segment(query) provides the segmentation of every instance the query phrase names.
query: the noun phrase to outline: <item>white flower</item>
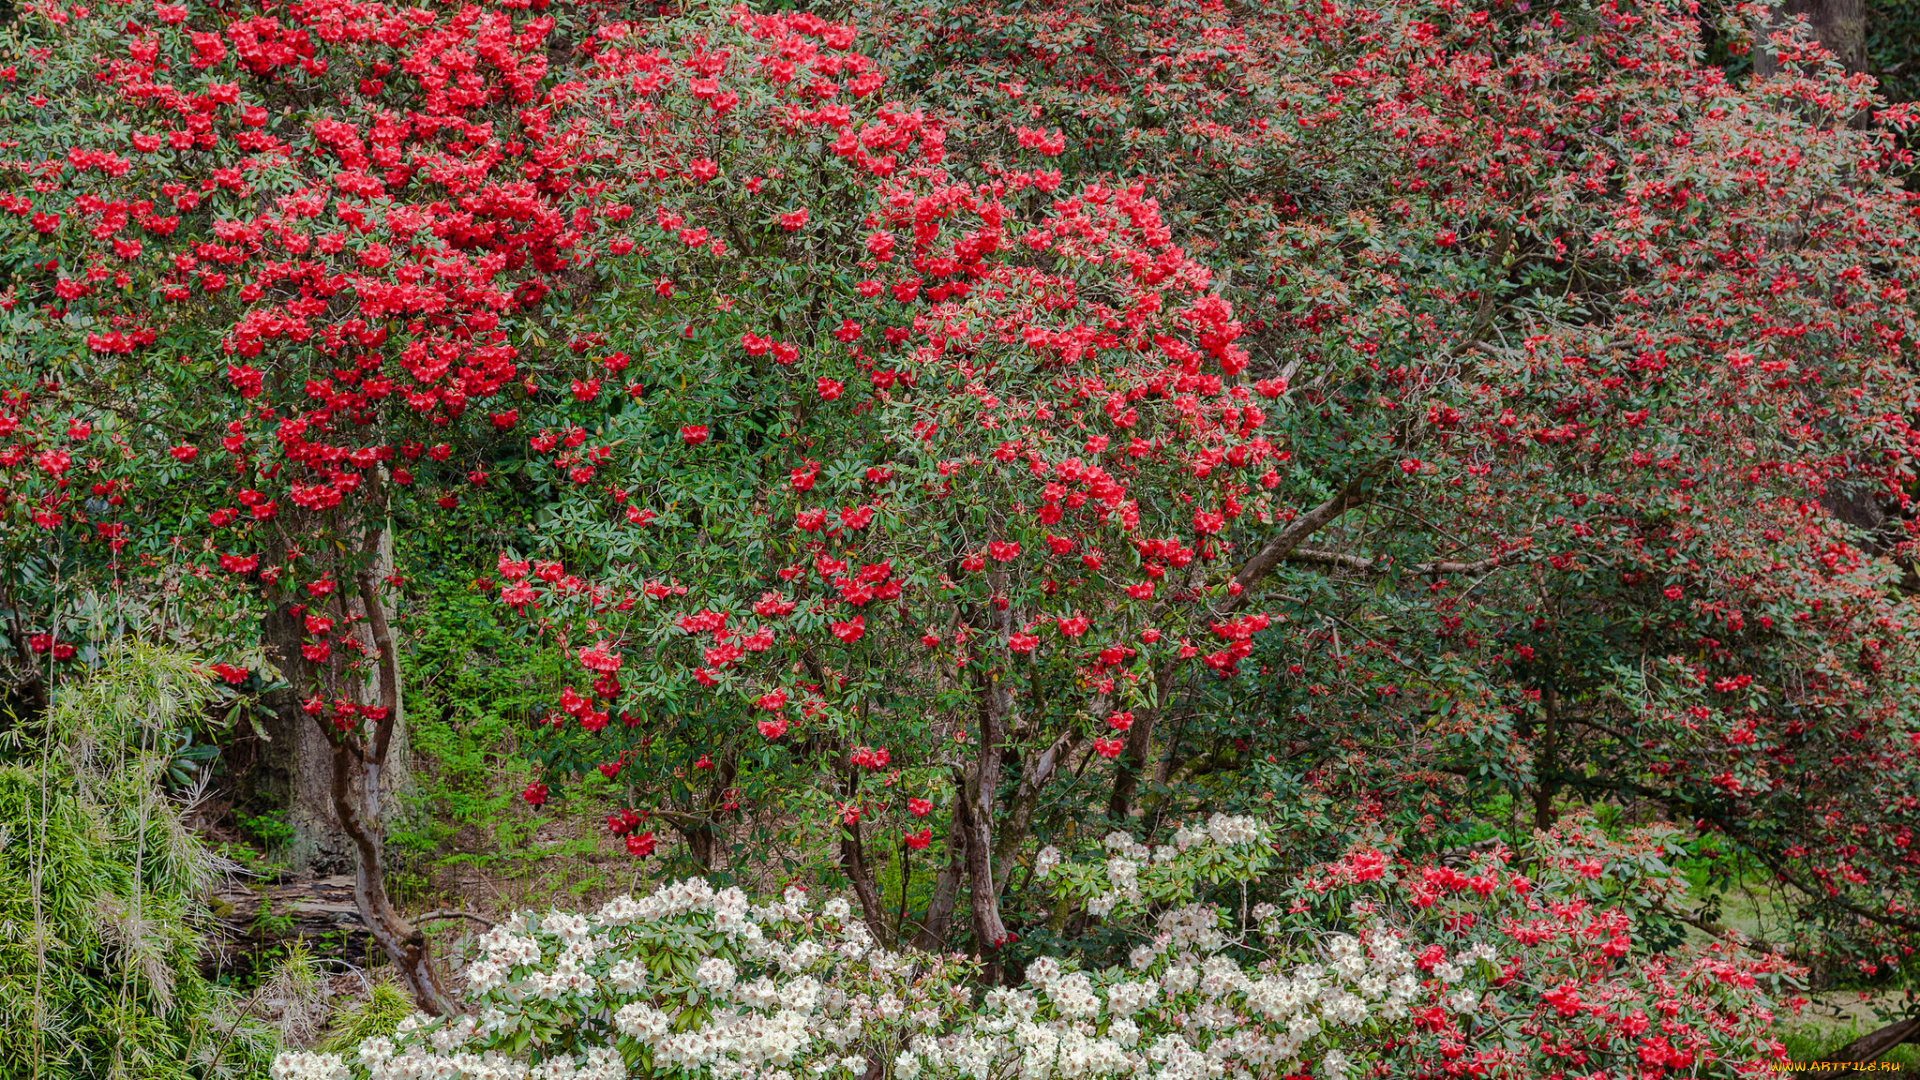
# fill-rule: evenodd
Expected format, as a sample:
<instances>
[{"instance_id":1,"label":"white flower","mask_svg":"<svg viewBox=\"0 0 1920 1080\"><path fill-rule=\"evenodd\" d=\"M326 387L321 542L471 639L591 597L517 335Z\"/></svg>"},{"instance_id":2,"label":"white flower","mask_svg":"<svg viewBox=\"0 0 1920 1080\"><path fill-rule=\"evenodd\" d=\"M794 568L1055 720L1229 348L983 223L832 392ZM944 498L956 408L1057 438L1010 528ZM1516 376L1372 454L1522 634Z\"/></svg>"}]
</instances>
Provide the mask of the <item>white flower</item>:
<instances>
[{"instance_id":1,"label":"white flower","mask_svg":"<svg viewBox=\"0 0 1920 1080\"><path fill-rule=\"evenodd\" d=\"M1107 987L1108 1007L1111 1013L1120 1017L1129 1017L1154 1000L1159 992L1159 986L1151 982L1120 982Z\"/></svg>"},{"instance_id":2,"label":"white flower","mask_svg":"<svg viewBox=\"0 0 1920 1080\"><path fill-rule=\"evenodd\" d=\"M376 1066L394 1057L395 1047L391 1040L383 1036L373 1036L363 1041L359 1047L357 1055L361 1064L370 1067Z\"/></svg>"},{"instance_id":3,"label":"white flower","mask_svg":"<svg viewBox=\"0 0 1920 1080\"><path fill-rule=\"evenodd\" d=\"M1061 863L1061 854L1057 848L1050 845L1041 849L1036 855L1034 865L1034 875L1036 879L1045 880L1050 874Z\"/></svg>"},{"instance_id":4,"label":"white flower","mask_svg":"<svg viewBox=\"0 0 1920 1080\"><path fill-rule=\"evenodd\" d=\"M1343 1080L1349 1068L1349 1060L1339 1049L1330 1049L1324 1056L1321 1063L1320 1074L1327 1080Z\"/></svg>"},{"instance_id":5,"label":"white flower","mask_svg":"<svg viewBox=\"0 0 1920 1080\"><path fill-rule=\"evenodd\" d=\"M1087 900L1086 909L1089 914L1096 917L1104 917L1111 912L1118 900L1117 894L1108 891Z\"/></svg>"},{"instance_id":6,"label":"white flower","mask_svg":"<svg viewBox=\"0 0 1920 1080\"><path fill-rule=\"evenodd\" d=\"M587 936L591 932L588 922L582 915L553 911L546 916L541 925L544 930L570 942Z\"/></svg>"},{"instance_id":7,"label":"white flower","mask_svg":"<svg viewBox=\"0 0 1920 1080\"><path fill-rule=\"evenodd\" d=\"M1043 956L1034 960L1027 966L1025 975L1028 982L1044 990L1062 972L1058 961L1050 957Z\"/></svg>"},{"instance_id":8,"label":"white flower","mask_svg":"<svg viewBox=\"0 0 1920 1080\"><path fill-rule=\"evenodd\" d=\"M647 971L645 965L639 961L631 958L617 960L610 968L607 981L618 991L629 994L636 993L644 988L647 980Z\"/></svg>"},{"instance_id":9,"label":"white flower","mask_svg":"<svg viewBox=\"0 0 1920 1080\"><path fill-rule=\"evenodd\" d=\"M1321 1004L1324 1016L1330 1022L1345 1026L1357 1025L1367 1018L1366 1002L1360 997L1342 990L1332 992L1324 997Z\"/></svg>"},{"instance_id":10,"label":"white flower","mask_svg":"<svg viewBox=\"0 0 1920 1080\"><path fill-rule=\"evenodd\" d=\"M1197 969L1189 963L1180 963L1168 969L1162 976L1162 982L1171 996L1191 991L1198 984L1199 978Z\"/></svg>"},{"instance_id":11,"label":"white flower","mask_svg":"<svg viewBox=\"0 0 1920 1080\"><path fill-rule=\"evenodd\" d=\"M736 974L734 966L724 958L712 957L700 963L696 970L696 982L705 989L724 992L734 985Z\"/></svg>"},{"instance_id":12,"label":"white flower","mask_svg":"<svg viewBox=\"0 0 1920 1080\"><path fill-rule=\"evenodd\" d=\"M1051 984L1045 987L1048 998L1061 1016L1071 1019L1089 1018L1098 1014L1100 1002L1093 992L1091 980L1086 974L1077 972L1056 978Z\"/></svg>"},{"instance_id":13,"label":"white flower","mask_svg":"<svg viewBox=\"0 0 1920 1080\"><path fill-rule=\"evenodd\" d=\"M919 1074L921 1067L920 1060L909 1051L903 1050L895 1057L893 1064L895 1080L914 1080Z\"/></svg>"},{"instance_id":14,"label":"white flower","mask_svg":"<svg viewBox=\"0 0 1920 1080\"><path fill-rule=\"evenodd\" d=\"M1260 839L1260 826L1255 818L1244 816L1230 816L1216 813L1208 820L1207 829L1209 837L1217 844L1228 846L1255 843Z\"/></svg>"},{"instance_id":15,"label":"white flower","mask_svg":"<svg viewBox=\"0 0 1920 1080\"><path fill-rule=\"evenodd\" d=\"M823 905L822 914L829 919L844 920L848 918L851 910L850 905L844 897L834 897Z\"/></svg>"},{"instance_id":16,"label":"white flower","mask_svg":"<svg viewBox=\"0 0 1920 1080\"><path fill-rule=\"evenodd\" d=\"M273 1080L349 1080L349 1073L341 1055L296 1051L279 1054L271 1064L269 1074Z\"/></svg>"},{"instance_id":17,"label":"white flower","mask_svg":"<svg viewBox=\"0 0 1920 1080\"><path fill-rule=\"evenodd\" d=\"M781 964L783 970L790 971L804 970L816 963L825 956L825 948L813 940L805 940L798 943L788 950Z\"/></svg>"},{"instance_id":18,"label":"white flower","mask_svg":"<svg viewBox=\"0 0 1920 1080\"><path fill-rule=\"evenodd\" d=\"M464 970L464 975L468 984L472 990L483 993L497 988L504 983L507 972L506 965L490 960L480 960L468 965Z\"/></svg>"},{"instance_id":19,"label":"white flower","mask_svg":"<svg viewBox=\"0 0 1920 1080\"><path fill-rule=\"evenodd\" d=\"M650 1042L665 1034L671 1025L671 1017L664 1012L645 1002L633 1002L621 1008L615 1015L614 1024L618 1031L645 1042Z\"/></svg>"},{"instance_id":20,"label":"white flower","mask_svg":"<svg viewBox=\"0 0 1920 1080\"><path fill-rule=\"evenodd\" d=\"M790 886L783 892L783 902L790 908L797 912L804 911L808 908L809 897L807 891L797 886Z\"/></svg>"}]
</instances>

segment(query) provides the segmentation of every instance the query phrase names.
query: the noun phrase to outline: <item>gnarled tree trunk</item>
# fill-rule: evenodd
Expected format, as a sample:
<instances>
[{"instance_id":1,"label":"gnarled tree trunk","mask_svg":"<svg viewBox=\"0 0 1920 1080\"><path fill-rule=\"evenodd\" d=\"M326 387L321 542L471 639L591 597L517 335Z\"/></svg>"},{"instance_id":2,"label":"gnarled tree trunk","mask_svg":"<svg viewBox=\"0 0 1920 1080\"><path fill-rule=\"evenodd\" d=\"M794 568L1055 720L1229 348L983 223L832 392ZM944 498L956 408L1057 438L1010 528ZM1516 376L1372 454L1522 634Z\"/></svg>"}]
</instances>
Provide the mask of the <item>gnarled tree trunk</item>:
<instances>
[{"instance_id":1,"label":"gnarled tree trunk","mask_svg":"<svg viewBox=\"0 0 1920 1080\"><path fill-rule=\"evenodd\" d=\"M381 586L393 574L392 538L381 522L366 525L365 542L356 561L343 547L302 553L307 566L325 567L332 589L301 595L270 588L264 631L272 659L290 686L280 697L274 742L283 743L269 758L284 772L297 857L309 868L351 867L356 905L367 932L403 978L422 1010L438 1015L460 1011L432 959L426 938L400 915L385 887L384 821L399 779L404 716L397 651ZM309 614L333 619L334 639L350 645L314 659L302 651ZM301 530L302 520L292 519L269 563L278 564L303 541L318 545L337 534L329 530ZM346 665L348 651L364 656L372 678L353 673Z\"/></svg>"}]
</instances>

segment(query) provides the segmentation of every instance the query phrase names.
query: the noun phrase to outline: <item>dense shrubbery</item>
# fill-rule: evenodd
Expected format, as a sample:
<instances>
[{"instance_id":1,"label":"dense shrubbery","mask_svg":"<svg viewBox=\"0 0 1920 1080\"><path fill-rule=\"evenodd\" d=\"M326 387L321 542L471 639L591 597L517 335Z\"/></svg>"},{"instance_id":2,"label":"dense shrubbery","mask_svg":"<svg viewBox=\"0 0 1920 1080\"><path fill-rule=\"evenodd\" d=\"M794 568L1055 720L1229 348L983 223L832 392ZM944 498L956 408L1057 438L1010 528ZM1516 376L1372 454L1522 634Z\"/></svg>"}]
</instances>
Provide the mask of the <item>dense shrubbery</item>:
<instances>
[{"instance_id":1,"label":"dense shrubbery","mask_svg":"<svg viewBox=\"0 0 1920 1080\"><path fill-rule=\"evenodd\" d=\"M182 639L209 656L280 762L298 857L352 868L365 927L428 1013L461 1014L458 994L387 884L408 713L471 813L505 816L488 775L527 778L517 816L588 801L621 847L773 892L795 880L851 890L858 922L675 887L697 904L661 921L514 924L489 946L558 968L467 967L485 1003L540 1001L493 1030L464 1018L409 1028L405 1046L702 1057L617 1017L641 997L694 1023L793 1035L906 1079L1080 1038L1076 1069L1196 1071L1200 1058L1380 1062L1400 1073L1727 1069L1768 1055L1750 980L1782 965L1680 947L1714 913L1673 886L1666 860L1708 849L1780 884L1799 958L1877 978L1910 964L1920 925L1920 746L1910 520L1920 237L1897 135L1910 121L1794 31L1772 39L1775 75L1738 79L1702 60L1702 28L1743 52L1760 10L1578 0L1537 10L1500 0L971 3L821 2L812 10L531 0L428 6L373 0L73 4L34 0L7 31L0 75L0 666L28 731L123 637ZM799 1019L712 1012L698 964L801 978L746 939L825 934L844 994L990 983L991 1007L945 1000L914 1044L907 1010L860 1044L839 1004ZM1209 945L1148 953L1141 972L1178 983L1117 1039L1109 982L1168 918ZM1297 964L1348 962L1379 1011L1350 1031L1345 991L1307 994ZM1616 845L1566 816L1586 803L1673 828ZM665 990L624 987L610 965L662 935ZM1237 844L1171 827L1216 812L1236 816ZM1257 1001L1314 997L1322 1029L1290 1036L1298 1011ZM1103 863L1053 859L1119 829ZM409 851L458 832L413 820ZM1196 900L1233 907L1217 942ZM623 999L573 1001L562 975Z\"/></svg>"},{"instance_id":2,"label":"dense shrubbery","mask_svg":"<svg viewBox=\"0 0 1920 1080\"><path fill-rule=\"evenodd\" d=\"M274 1033L244 1014L235 994L209 983L200 969L206 923L203 896L216 871L213 857L183 821L183 806L165 785L181 725L210 695L207 675L189 658L136 647L109 654L95 676L65 688L51 712L33 722L39 730L14 728L0 754L0 1075L56 1079L89 1077L174 1078L258 1075L277 1043Z\"/></svg>"},{"instance_id":3,"label":"dense shrubbery","mask_svg":"<svg viewBox=\"0 0 1920 1080\"><path fill-rule=\"evenodd\" d=\"M1103 840L1105 861L1078 861L1047 848L1042 873L1065 902L1091 902L1135 943L1119 964L1085 969L1044 957L1026 965L1023 987L974 993L979 964L959 957L887 950L842 897L819 904L799 887L766 904L696 878L663 886L647 899L617 898L592 915L521 912L488 933L466 974L474 1012L452 1021L419 1016L343 1055L293 1053L276 1061L276 1080L424 1080L431 1077L615 1080L632 1074L743 1077L1090 1077L1141 1073L1191 1080L1212 1076L1440 1076L1634 1075L1645 1069L1716 1075L1763 1075L1780 1050L1768 1035L1772 1005L1791 978L1786 966L1715 947L1648 955L1627 904L1672 891L1656 836L1617 846L1579 829L1542 839L1532 876L1496 850L1461 868L1408 869L1369 849L1283 887L1263 880L1272 836L1259 819L1216 816L1151 849L1122 831ZM1199 899L1238 891L1240 905L1226 908Z\"/></svg>"}]
</instances>

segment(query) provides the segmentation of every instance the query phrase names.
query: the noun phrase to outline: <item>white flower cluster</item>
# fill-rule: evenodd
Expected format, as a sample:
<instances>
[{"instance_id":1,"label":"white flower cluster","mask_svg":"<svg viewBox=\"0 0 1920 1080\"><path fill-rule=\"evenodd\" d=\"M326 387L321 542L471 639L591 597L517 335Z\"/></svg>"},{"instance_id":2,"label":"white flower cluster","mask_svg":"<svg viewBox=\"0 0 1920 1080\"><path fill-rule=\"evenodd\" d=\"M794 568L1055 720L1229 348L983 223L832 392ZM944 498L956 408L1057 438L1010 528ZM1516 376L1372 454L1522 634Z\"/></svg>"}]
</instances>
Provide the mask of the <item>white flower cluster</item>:
<instances>
[{"instance_id":1,"label":"white flower cluster","mask_svg":"<svg viewBox=\"0 0 1920 1080\"><path fill-rule=\"evenodd\" d=\"M1470 1008L1490 949L1464 949L1423 977L1404 941L1382 925L1357 934L1295 932L1289 965L1269 960L1248 968L1228 951L1235 922L1209 904L1174 904L1158 913L1126 971L1077 972L1046 956L1028 963L1025 986L992 988L979 1009L972 1005L972 963L884 949L844 898L830 898L814 913L804 890L790 889L777 901L756 906L744 893L691 880L664 886L646 898L620 897L592 914L519 914L480 938L479 955L465 970L476 1011L454 1020L410 1017L393 1037L365 1040L351 1064L329 1055L285 1054L273 1066L276 1080L627 1080L630 1062L638 1075L723 1080L856 1080L878 1064L896 1080L1094 1080L1106 1077L1200 1080L1279 1075L1305 1062L1321 1076L1338 1077L1361 1065L1368 1039L1408 1019L1414 1007ZM1105 839L1105 864L1070 869L1102 881L1111 896L1138 894L1146 869L1184 864L1264 841L1260 823L1217 815L1202 828L1180 830L1172 844L1152 851L1123 832Z\"/></svg>"},{"instance_id":2,"label":"white flower cluster","mask_svg":"<svg viewBox=\"0 0 1920 1080\"><path fill-rule=\"evenodd\" d=\"M280 1054L271 1065L269 1074L272 1080L349 1080L350 1074L341 1055L297 1051Z\"/></svg>"}]
</instances>

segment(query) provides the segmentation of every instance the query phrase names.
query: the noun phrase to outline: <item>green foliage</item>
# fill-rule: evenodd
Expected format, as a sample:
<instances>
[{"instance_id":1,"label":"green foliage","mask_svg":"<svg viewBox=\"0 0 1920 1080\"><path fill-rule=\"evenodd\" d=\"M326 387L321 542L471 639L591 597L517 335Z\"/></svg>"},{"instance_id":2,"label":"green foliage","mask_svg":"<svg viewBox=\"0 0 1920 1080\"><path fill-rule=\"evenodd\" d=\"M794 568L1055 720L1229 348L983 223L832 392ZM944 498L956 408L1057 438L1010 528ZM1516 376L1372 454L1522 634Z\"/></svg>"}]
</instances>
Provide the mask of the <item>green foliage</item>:
<instances>
[{"instance_id":1,"label":"green foliage","mask_svg":"<svg viewBox=\"0 0 1920 1080\"><path fill-rule=\"evenodd\" d=\"M239 1014L232 993L208 982L198 970L202 929L199 898L216 869L212 857L183 821L183 806L162 788L172 749L165 737L179 717L204 706L211 691L197 664L181 654L123 643L88 680L64 688L43 724L15 726L0 749L0 1073L25 1079L237 1077L260 1075L275 1042L269 1030Z\"/></svg>"},{"instance_id":2,"label":"green foliage","mask_svg":"<svg viewBox=\"0 0 1920 1080\"><path fill-rule=\"evenodd\" d=\"M429 887L434 874L456 868L533 881L537 862L558 854L581 854L592 844L536 847L534 833L540 822L515 795L530 775L520 753L520 735L546 710L560 678L562 659L530 639L505 633L496 623L493 602L456 571L477 562L477 548L502 540L428 525L404 539L406 564L449 569L415 579L417 606L406 614L407 644L402 654L410 745L415 757L414 782L405 813L388 835L397 860L416 888Z\"/></svg>"},{"instance_id":3,"label":"green foliage","mask_svg":"<svg viewBox=\"0 0 1920 1080\"><path fill-rule=\"evenodd\" d=\"M1856 1023L1841 1028L1811 1022L1784 1029L1780 1037L1792 1062L1833 1061L1842 1047L1872 1030L1876 1025L1861 1026ZM1920 1070L1920 1045L1908 1044L1895 1048L1879 1060L1877 1072L1905 1072Z\"/></svg>"},{"instance_id":4,"label":"green foliage","mask_svg":"<svg viewBox=\"0 0 1920 1080\"><path fill-rule=\"evenodd\" d=\"M319 1045L320 1051L338 1053L350 1050L366 1039L378 1036L391 1036L414 1010L413 1002L403 989L390 983L373 983L367 997L337 1014Z\"/></svg>"}]
</instances>

